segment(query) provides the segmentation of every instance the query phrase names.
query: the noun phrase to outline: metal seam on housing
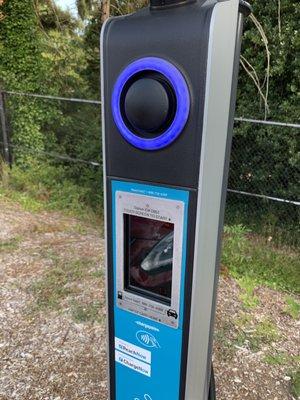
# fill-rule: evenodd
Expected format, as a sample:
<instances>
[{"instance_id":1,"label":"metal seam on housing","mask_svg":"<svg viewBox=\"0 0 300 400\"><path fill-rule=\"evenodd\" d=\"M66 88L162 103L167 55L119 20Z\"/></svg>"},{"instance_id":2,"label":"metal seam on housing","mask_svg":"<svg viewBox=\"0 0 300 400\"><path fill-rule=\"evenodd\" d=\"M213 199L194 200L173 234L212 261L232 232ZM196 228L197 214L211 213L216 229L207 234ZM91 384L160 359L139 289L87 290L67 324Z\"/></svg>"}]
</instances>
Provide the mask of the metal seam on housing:
<instances>
[{"instance_id":1,"label":"metal seam on housing","mask_svg":"<svg viewBox=\"0 0 300 400\"><path fill-rule=\"evenodd\" d=\"M105 294L106 298L106 315L109 316L109 295L108 272L108 231L107 198L107 175L106 171L105 130L105 111L104 90L105 86L104 73L104 42L106 30L111 20L112 19L107 19L104 23L102 27L100 38L100 45L101 63L100 67L101 85L101 98L102 108L101 112L102 122L102 139L103 161L103 184L104 202L103 200L104 208L104 226L105 248L105 258L104 262L105 266L105 280L106 290ZM107 376L108 396L108 400L111 400L111 361L109 356L107 362ZM107 331L106 349L108 355L110 346L109 343L110 338L109 331L110 329L109 324L109 320L107 317L106 324L106 333Z\"/></svg>"},{"instance_id":2,"label":"metal seam on housing","mask_svg":"<svg viewBox=\"0 0 300 400\"><path fill-rule=\"evenodd\" d=\"M143 150L156 150L164 148L173 142L181 133L188 119L190 108L190 98L188 86L181 72L171 63L163 59L155 57L146 57L137 60L128 65L120 74L115 84L113 91L111 103L113 116L115 123L124 139L134 146ZM137 73L148 70L156 71L163 74L169 80L173 87L177 101L177 107L174 119L168 129L159 136L152 139L139 137L132 132L126 125L122 117L120 107L120 101L123 89L129 79Z\"/></svg>"}]
</instances>

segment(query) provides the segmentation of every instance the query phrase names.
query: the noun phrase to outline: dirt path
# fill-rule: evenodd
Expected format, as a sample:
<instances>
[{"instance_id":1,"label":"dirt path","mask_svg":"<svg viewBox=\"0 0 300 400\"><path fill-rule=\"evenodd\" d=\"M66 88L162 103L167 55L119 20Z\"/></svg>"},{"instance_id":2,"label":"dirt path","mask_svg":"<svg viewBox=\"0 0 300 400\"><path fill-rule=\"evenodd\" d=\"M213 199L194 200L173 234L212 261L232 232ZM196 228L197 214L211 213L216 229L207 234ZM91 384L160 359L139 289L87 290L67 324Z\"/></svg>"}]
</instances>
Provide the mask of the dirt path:
<instances>
[{"instance_id":1,"label":"dirt path","mask_svg":"<svg viewBox=\"0 0 300 400\"><path fill-rule=\"evenodd\" d=\"M53 213L30 214L19 207L0 199L0 400L106 400L105 309L105 300L103 271L103 242L98 231L76 220ZM259 288L255 294L259 300L254 307L249 307L241 297L242 293L237 283L231 277L223 276L220 283L215 352L215 364L218 395L218 400L270 400L291 400L291 372L299 361L299 323L284 312L285 306L284 295L266 288Z\"/></svg>"}]
</instances>

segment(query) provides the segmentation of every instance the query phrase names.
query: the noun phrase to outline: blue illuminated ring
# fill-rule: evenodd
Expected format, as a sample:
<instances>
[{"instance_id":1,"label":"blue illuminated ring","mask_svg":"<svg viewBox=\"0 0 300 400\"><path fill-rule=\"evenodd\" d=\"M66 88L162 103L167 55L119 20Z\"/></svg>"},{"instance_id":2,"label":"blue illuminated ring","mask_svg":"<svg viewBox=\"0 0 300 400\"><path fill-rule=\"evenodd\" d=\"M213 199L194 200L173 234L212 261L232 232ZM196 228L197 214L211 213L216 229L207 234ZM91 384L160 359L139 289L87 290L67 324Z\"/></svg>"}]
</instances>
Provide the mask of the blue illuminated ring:
<instances>
[{"instance_id":1,"label":"blue illuminated ring","mask_svg":"<svg viewBox=\"0 0 300 400\"><path fill-rule=\"evenodd\" d=\"M188 119L190 108L190 98L188 86L181 72L171 63L163 59L155 57L146 57L137 60L128 65L120 74L114 86L112 97L112 112L115 123L123 137L131 144L139 149L148 150L156 150L164 148L173 142L181 133ZM168 79L172 86L176 96L177 102L177 108L173 121L166 131L154 138L143 138L136 135L128 128L124 121L121 113L120 104L122 92L128 80L136 74L140 72L149 70L158 72L162 74Z\"/></svg>"}]
</instances>

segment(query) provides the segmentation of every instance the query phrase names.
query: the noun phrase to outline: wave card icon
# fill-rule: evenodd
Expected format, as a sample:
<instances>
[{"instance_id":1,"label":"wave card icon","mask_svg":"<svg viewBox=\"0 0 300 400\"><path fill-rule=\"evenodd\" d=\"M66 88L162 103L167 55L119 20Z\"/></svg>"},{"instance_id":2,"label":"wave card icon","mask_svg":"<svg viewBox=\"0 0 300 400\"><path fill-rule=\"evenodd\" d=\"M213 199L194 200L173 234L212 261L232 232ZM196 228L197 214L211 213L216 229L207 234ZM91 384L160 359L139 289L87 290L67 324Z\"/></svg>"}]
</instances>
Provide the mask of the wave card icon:
<instances>
[{"instance_id":1,"label":"wave card icon","mask_svg":"<svg viewBox=\"0 0 300 400\"><path fill-rule=\"evenodd\" d=\"M149 348L161 348L160 344L154 336L148 332L144 331L139 331L136 333L136 337L139 342L140 343L145 346Z\"/></svg>"}]
</instances>

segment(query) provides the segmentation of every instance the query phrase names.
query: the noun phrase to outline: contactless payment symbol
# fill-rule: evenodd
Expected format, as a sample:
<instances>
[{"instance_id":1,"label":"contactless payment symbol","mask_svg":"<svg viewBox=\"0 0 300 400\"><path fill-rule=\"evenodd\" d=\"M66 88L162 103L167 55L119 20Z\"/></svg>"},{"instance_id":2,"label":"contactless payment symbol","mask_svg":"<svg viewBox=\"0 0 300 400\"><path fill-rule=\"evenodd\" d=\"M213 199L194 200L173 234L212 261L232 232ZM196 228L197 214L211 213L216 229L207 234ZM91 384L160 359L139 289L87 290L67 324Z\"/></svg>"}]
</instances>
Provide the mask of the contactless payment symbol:
<instances>
[{"instance_id":1,"label":"contactless payment symbol","mask_svg":"<svg viewBox=\"0 0 300 400\"><path fill-rule=\"evenodd\" d=\"M152 400L151 396L149 394L145 394L143 398L143 400ZM141 400L138 398L134 398L134 400Z\"/></svg>"},{"instance_id":2,"label":"contactless payment symbol","mask_svg":"<svg viewBox=\"0 0 300 400\"><path fill-rule=\"evenodd\" d=\"M161 347L159 343L155 337L150 333L145 331L139 331L136 333L136 337L139 342L140 343L145 346L149 348L159 348Z\"/></svg>"}]
</instances>

